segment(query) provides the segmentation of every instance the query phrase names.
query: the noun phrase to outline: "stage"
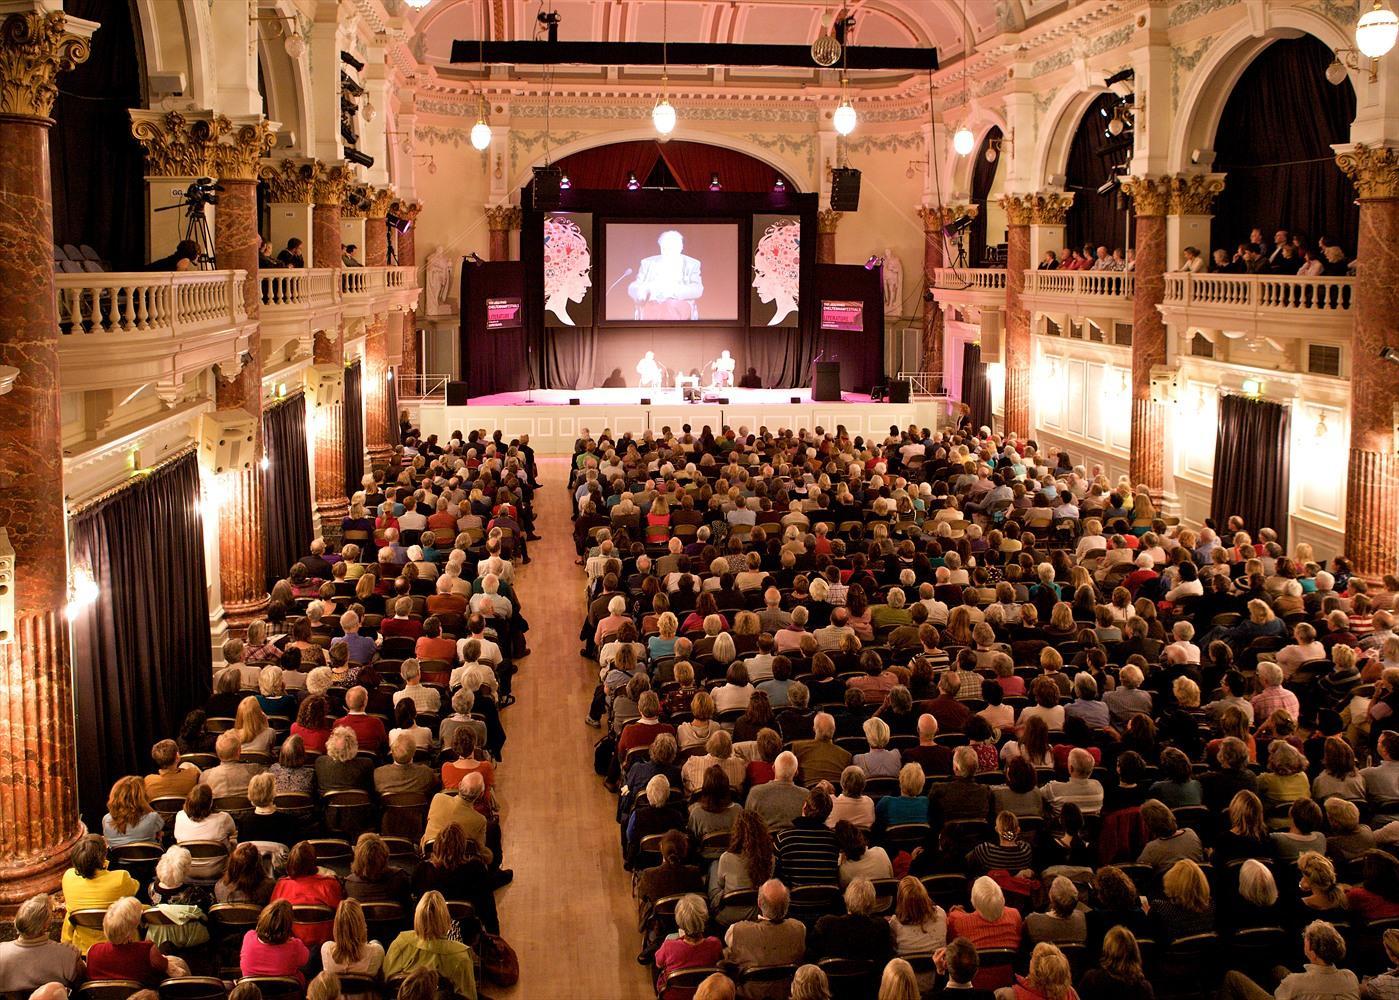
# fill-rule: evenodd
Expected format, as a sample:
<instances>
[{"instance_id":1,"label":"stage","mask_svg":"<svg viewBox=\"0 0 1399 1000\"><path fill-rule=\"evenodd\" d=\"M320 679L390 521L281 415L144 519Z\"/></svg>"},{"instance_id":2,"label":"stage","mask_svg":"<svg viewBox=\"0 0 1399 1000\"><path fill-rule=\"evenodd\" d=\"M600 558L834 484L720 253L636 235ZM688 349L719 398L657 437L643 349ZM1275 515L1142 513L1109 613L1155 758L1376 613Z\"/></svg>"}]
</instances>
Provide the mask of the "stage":
<instances>
[{"instance_id":1,"label":"stage","mask_svg":"<svg viewBox=\"0 0 1399 1000\"><path fill-rule=\"evenodd\" d=\"M902 428L911 423L932 427L950 419L946 398L916 399L903 405L872 401L868 395L843 392L841 401L812 401L810 389L756 389L702 390L706 395L724 398L728 402L685 403L675 388L652 391L635 388L600 388L576 391L555 389L501 393L473 398L464 406L448 406L441 397L400 402L423 433L445 439L455 430L501 430L507 439L528 433L532 446L539 455L571 455L575 440L586 431L595 435L607 428L615 434L630 432L637 435L667 427L678 433L687 422L696 432L706 424L716 430L722 425L752 430L821 427L829 431L842 424L851 435L886 435L891 424Z\"/></svg>"}]
</instances>

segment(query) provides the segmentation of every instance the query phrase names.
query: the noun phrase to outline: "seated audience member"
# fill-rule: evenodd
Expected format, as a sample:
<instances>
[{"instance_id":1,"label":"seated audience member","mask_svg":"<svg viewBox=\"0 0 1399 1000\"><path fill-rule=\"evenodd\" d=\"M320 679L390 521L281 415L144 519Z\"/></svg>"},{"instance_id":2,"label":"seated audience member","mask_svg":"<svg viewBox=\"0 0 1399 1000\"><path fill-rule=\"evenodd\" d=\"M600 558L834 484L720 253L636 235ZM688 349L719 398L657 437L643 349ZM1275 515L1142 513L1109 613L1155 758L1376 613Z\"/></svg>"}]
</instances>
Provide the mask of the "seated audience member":
<instances>
[{"instance_id":1,"label":"seated audience member","mask_svg":"<svg viewBox=\"0 0 1399 1000\"><path fill-rule=\"evenodd\" d=\"M984 819L988 814L991 795L988 787L976 781L975 777L978 766L977 752L969 746L956 747L953 758L952 780L935 782L928 793L930 817L935 821L944 824L951 821Z\"/></svg>"},{"instance_id":2,"label":"seated audience member","mask_svg":"<svg viewBox=\"0 0 1399 1000\"><path fill-rule=\"evenodd\" d=\"M863 731L870 748L868 752L854 756L852 763L863 771L866 777L894 777L898 775L901 763L899 751L887 749L891 734L889 726L882 718L872 717L863 722Z\"/></svg>"},{"instance_id":3,"label":"seated audience member","mask_svg":"<svg viewBox=\"0 0 1399 1000\"><path fill-rule=\"evenodd\" d=\"M147 775L144 780L147 799L166 798L184 798L199 779L200 771L191 764L182 763L178 744L173 740L165 739L159 741L152 747L151 756L156 769L155 773Z\"/></svg>"},{"instance_id":4,"label":"seated audience member","mask_svg":"<svg viewBox=\"0 0 1399 1000\"><path fill-rule=\"evenodd\" d=\"M841 850L840 883L843 887L857 878L866 878L872 881L891 878L893 873L891 861L883 847L869 845L862 829L843 819L834 828L837 843Z\"/></svg>"},{"instance_id":5,"label":"seated audience member","mask_svg":"<svg viewBox=\"0 0 1399 1000\"><path fill-rule=\"evenodd\" d=\"M1362 857L1363 880L1360 885L1349 888L1345 893L1348 907L1352 914L1352 923L1391 919L1399 914L1399 863L1391 853L1381 850L1372 850Z\"/></svg>"},{"instance_id":6,"label":"seated audience member","mask_svg":"<svg viewBox=\"0 0 1399 1000\"><path fill-rule=\"evenodd\" d=\"M789 751L781 751L773 762L773 780L752 786L748 793L745 808L758 814L774 834L791 826L796 818L800 816L809 796L808 790L794 783L799 767L798 759Z\"/></svg>"},{"instance_id":7,"label":"seated audience member","mask_svg":"<svg viewBox=\"0 0 1399 1000\"><path fill-rule=\"evenodd\" d=\"M480 854L487 863L494 865L499 863L487 843L487 819L477 807L477 802L485 793L485 783L481 774L473 772L462 778L456 795L451 795L446 791L440 791L432 797L420 846L425 849L447 825L454 823L461 825L468 838L476 842Z\"/></svg>"},{"instance_id":8,"label":"seated audience member","mask_svg":"<svg viewBox=\"0 0 1399 1000\"><path fill-rule=\"evenodd\" d=\"M412 893L419 897L432 889L441 892L446 899L470 901L477 917L488 932L499 933L499 926L494 891L498 880L480 854L478 844L468 837L460 825L453 823L445 826L434 842L428 856L413 873Z\"/></svg>"},{"instance_id":9,"label":"seated audience member","mask_svg":"<svg viewBox=\"0 0 1399 1000\"><path fill-rule=\"evenodd\" d=\"M970 897L972 906L970 912L959 906L948 912L948 935L966 939L977 948L1019 948L1022 932L1022 920L1018 911L1005 905L1004 895L999 885L990 876L980 876L973 884ZM998 975L984 969L980 982L984 985L997 981Z\"/></svg>"},{"instance_id":10,"label":"seated audience member","mask_svg":"<svg viewBox=\"0 0 1399 1000\"><path fill-rule=\"evenodd\" d=\"M723 768L714 763L705 772L702 783L694 802L690 805L687 829L696 842L702 842L707 835L719 833L729 833L742 809L733 799L731 784Z\"/></svg>"},{"instance_id":11,"label":"seated audience member","mask_svg":"<svg viewBox=\"0 0 1399 1000\"><path fill-rule=\"evenodd\" d=\"M1324 921L1316 920L1306 926L1303 936L1302 950L1308 961L1304 971L1286 974L1272 994L1261 988L1242 972L1233 969L1226 972L1220 996L1229 1000L1251 1000L1256 997L1272 996L1280 1000L1298 1000L1302 998L1359 998L1360 985L1355 973L1338 967L1346 954L1346 943L1335 927Z\"/></svg>"},{"instance_id":12,"label":"seated audience member","mask_svg":"<svg viewBox=\"0 0 1399 1000\"><path fill-rule=\"evenodd\" d=\"M1032 866L1032 849L1030 844L1022 840L1019 820L1013 812L1003 811L995 817L995 841L978 844L967 856L968 866L983 873L1000 870L1016 874Z\"/></svg>"},{"instance_id":13,"label":"seated audience member","mask_svg":"<svg viewBox=\"0 0 1399 1000\"><path fill-rule=\"evenodd\" d=\"M831 810L831 798L824 789L818 788L811 791L800 816L794 819L790 828L777 833L775 840L778 873L783 882L790 887L811 884L833 884L838 882L839 848L832 831L825 824Z\"/></svg>"},{"instance_id":14,"label":"seated audience member","mask_svg":"<svg viewBox=\"0 0 1399 1000\"><path fill-rule=\"evenodd\" d=\"M318 869L316 849L310 842L302 840L292 847L287 858L285 876L277 882L272 895L273 902L284 900L295 905L310 904L328 906L333 910L344 896L340 880L333 875L324 874ZM296 922L294 929L295 935L306 944L312 954L318 953L321 945L331 937L333 929L330 920L322 923Z\"/></svg>"},{"instance_id":15,"label":"seated audience member","mask_svg":"<svg viewBox=\"0 0 1399 1000\"><path fill-rule=\"evenodd\" d=\"M845 914L827 914L817 920L814 930L814 939L809 946L810 952L823 958L856 958L873 962L876 968L882 967L893 955L892 933L887 922L873 914L876 899L874 887L868 879L858 878L848 884L844 892Z\"/></svg>"},{"instance_id":16,"label":"seated audience member","mask_svg":"<svg viewBox=\"0 0 1399 1000\"><path fill-rule=\"evenodd\" d=\"M1197 863L1191 860L1179 860L1167 871L1162 880L1162 896L1150 900L1150 912L1155 938L1160 945L1167 946L1178 938L1214 931L1215 914L1208 881Z\"/></svg>"},{"instance_id":17,"label":"seated audience member","mask_svg":"<svg viewBox=\"0 0 1399 1000\"><path fill-rule=\"evenodd\" d=\"M790 899L787 887L778 879L770 879L759 886L757 918L739 921L729 926L725 934L724 960L742 972L754 967L800 963L806 954L806 927L800 921L787 917ZM768 991L760 989L755 994L746 989L745 996L754 996L760 1000L784 998L788 995L784 983L779 988Z\"/></svg>"},{"instance_id":18,"label":"seated audience member","mask_svg":"<svg viewBox=\"0 0 1399 1000\"><path fill-rule=\"evenodd\" d=\"M955 995L962 1000L993 1000L996 994L993 990L976 987L975 982L980 971L977 947L968 938L959 937L949 940L945 948L935 951L933 957L936 972L947 979L943 991L955 991Z\"/></svg>"},{"instance_id":19,"label":"seated audience member","mask_svg":"<svg viewBox=\"0 0 1399 1000\"><path fill-rule=\"evenodd\" d=\"M1187 859L1198 863L1204 860L1204 853L1198 834L1188 827L1178 827L1174 814L1165 803L1153 798L1146 801L1141 807L1141 816L1151 840L1146 844L1137 859L1138 864L1150 865L1160 870L1170 868L1178 861Z\"/></svg>"},{"instance_id":20,"label":"seated audience member","mask_svg":"<svg viewBox=\"0 0 1399 1000\"><path fill-rule=\"evenodd\" d=\"M82 978L84 966L80 952L74 944L52 940L53 900L47 893L41 893L26 900L21 904L14 918L16 938L0 944L0 992L24 995L47 984L56 983L65 987L74 986Z\"/></svg>"},{"instance_id":21,"label":"seated audience member","mask_svg":"<svg viewBox=\"0 0 1399 1000\"><path fill-rule=\"evenodd\" d=\"M239 965L243 976L286 976L294 978L304 985L305 979L302 970L311 956L306 944L294 934L293 912L291 903L285 900L276 900L267 906L259 917L256 928L246 932L242 943Z\"/></svg>"},{"instance_id":22,"label":"seated audience member","mask_svg":"<svg viewBox=\"0 0 1399 1000\"><path fill-rule=\"evenodd\" d=\"M335 721L335 728L346 727L355 734L358 749L377 754L387 743L387 734L384 724L379 718L366 714L369 701L369 692L363 687L356 685L348 690L345 695L346 715Z\"/></svg>"},{"instance_id":23,"label":"seated audience member","mask_svg":"<svg viewBox=\"0 0 1399 1000\"><path fill-rule=\"evenodd\" d=\"M414 915L412 929L401 932L390 945L382 966L383 975L388 978L405 973L415 973L419 970L432 970L465 1000L476 1000L475 966L471 948L451 937L454 926L443 895L435 890L424 894L418 903Z\"/></svg>"},{"instance_id":24,"label":"seated audience member","mask_svg":"<svg viewBox=\"0 0 1399 1000\"><path fill-rule=\"evenodd\" d=\"M322 945L320 953L323 974L347 974L375 979L379 975L385 954L382 944L376 940L370 940L363 909L358 899L349 898L342 901L337 908L332 939ZM313 981L310 990L317 985ZM333 997L338 1000L338 991Z\"/></svg>"},{"instance_id":25,"label":"seated audience member","mask_svg":"<svg viewBox=\"0 0 1399 1000\"><path fill-rule=\"evenodd\" d=\"M246 795L248 785L252 776L260 770L259 765L241 762L242 744L236 731L232 730L220 734L215 743L215 752L219 760L219 764L202 772L198 783L209 788L214 798Z\"/></svg>"},{"instance_id":26,"label":"seated audience member","mask_svg":"<svg viewBox=\"0 0 1399 1000\"><path fill-rule=\"evenodd\" d=\"M1046 912L1029 914L1024 920L1025 933L1028 940L1037 944L1041 942L1060 943L1082 943L1088 934L1085 912L1079 906L1079 896L1077 888L1071 880L1061 875L1054 878L1049 888L1048 899L1049 906Z\"/></svg>"},{"instance_id":27,"label":"seated audience member","mask_svg":"<svg viewBox=\"0 0 1399 1000\"><path fill-rule=\"evenodd\" d=\"M697 894L686 894L677 902L675 910L676 925L679 933L662 944L655 953L654 962L658 976L657 981L658 996L663 1000L679 1000L692 995L689 990L665 987L666 973L692 968L715 967L723 956L723 944L718 938L706 934L709 917L708 910L703 897Z\"/></svg>"},{"instance_id":28,"label":"seated audience member","mask_svg":"<svg viewBox=\"0 0 1399 1000\"><path fill-rule=\"evenodd\" d=\"M909 824L927 824L929 820L929 802L923 791L926 781L922 767L916 763L903 764L898 774L899 794L882 796L876 804L876 826L882 831L894 826Z\"/></svg>"},{"instance_id":29,"label":"seated audience member","mask_svg":"<svg viewBox=\"0 0 1399 1000\"><path fill-rule=\"evenodd\" d=\"M791 749L799 761L801 780L809 787L822 780L838 783L843 771L851 762L851 754L834 743L836 724L834 717L827 712L818 712L812 721L813 735L812 739L794 740Z\"/></svg>"},{"instance_id":30,"label":"seated audience member","mask_svg":"<svg viewBox=\"0 0 1399 1000\"><path fill-rule=\"evenodd\" d=\"M86 956L87 976L95 980L129 980L150 987L157 986L169 976L185 974L189 970L179 958L168 958L152 941L140 939L144 907L135 897L125 897L114 902L107 910L102 925L104 940L93 944Z\"/></svg>"},{"instance_id":31,"label":"seated audience member","mask_svg":"<svg viewBox=\"0 0 1399 1000\"><path fill-rule=\"evenodd\" d=\"M873 799L864 794L865 782L865 774L858 766L852 765L843 770L840 777L841 792L832 801L832 808L826 824L833 829L839 821L848 821L862 829L867 830L874 825L875 809Z\"/></svg>"},{"instance_id":32,"label":"seated audience member","mask_svg":"<svg viewBox=\"0 0 1399 1000\"><path fill-rule=\"evenodd\" d=\"M1100 782L1091 777L1095 765L1092 755L1079 746L1069 752L1068 763L1069 779L1065 781L1051 781L1044 788L1047 807L1056 812L1060 812L1065 804L1072 802L1084 813L1100 813L1104 799L1103 789Z\"/></svg>"},{"instance_id":33,"label":"seated audience member","mask_svg":"<svg viewBox=\"0 0 1399 1000\"><path fill-rule=\"evenodd\" d=\"M114 784L108 798L108 811L102 821L102 831L110 850L140 841L160 841L164 823L163 818L151 808L146 791L146 784L140 777L128 776L120 779Z\"/></svg>"},{"instance_id":34,"label":"seated audience member","mask_svg":"<svg viewBox=\"0 0 1399 1000\"><path fill-rule=\"evenodd\" d=\"M315 762L316 783L321 793L353 789L368 789L371 785L375 761L358 755L360 749L354 730L348 727L337 725L326 743L326 751Z\"/></svg>"},{"instance_id":35,"label":"seated audience member","mask_svg":"<svg viewBox=\"0 0 1399 1000\"><path fill-rule=\"evenodd\" d=\"M746 890L754 890L773 875L775 861L771 836L761 818L755 813L745 810L740 812L731 830L728 844L711 869L709 881L709 899L715 923L725 927L740 919L752 916L752 907L746 904L732 904L725 901L726 894Z\"/></svg>"}]
</instances>

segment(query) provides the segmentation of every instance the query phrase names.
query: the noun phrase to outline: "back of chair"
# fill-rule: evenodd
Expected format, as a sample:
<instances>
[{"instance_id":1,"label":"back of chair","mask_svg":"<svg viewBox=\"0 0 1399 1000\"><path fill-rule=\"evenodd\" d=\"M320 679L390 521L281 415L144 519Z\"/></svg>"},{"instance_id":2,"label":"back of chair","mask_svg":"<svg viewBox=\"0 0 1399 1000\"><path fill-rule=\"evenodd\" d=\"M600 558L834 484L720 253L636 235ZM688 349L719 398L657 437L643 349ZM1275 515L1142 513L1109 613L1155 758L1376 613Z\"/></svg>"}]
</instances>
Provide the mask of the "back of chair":
<instances>
[{"instance_id":1,"label":"back of chair","mask_svg":"<svg viewBox=\"0 0 1399 1000\"><path fill-rule=\"evenodd\" d=\"M140 982L128 980L91 980L75 988L70 994L71 1000L125 1000L144 987Z\"/></svg>"},{"instance_id":2,"label":"back of chair","mask_svg":"<svg viewBox=\"0 0 1399 1000\"><path fill-rule=\"evenodd\" d=\"M304 988L296 977L270 976L251 976L239 979L238 984L249 983L257 986L264 1000L296 1000L304 994Z\"/></svg>"},{"instance_id":3,"label":"back of chair","mask_svg":"<svg viewBox=\"0 0 1399 1000\"><path fill-rule=\"evenodd\" d=\"M874 963L868 960L843 958L825 958L816 963L826 975L830 987L833 1000L862 1000L870 995L879 972Z\"/></svg>"},{"instance_id":4,"label":"back of chair","mask_svg":"<svg viewBox=\"0 0 1399 1000\"><path fill-rule=\"evenodd\" d=\"M224 1000L227 994L222 980L216 977L191 976L168 979L161 983L158 989L161 1000Z\"/></svg>"}]
</instances>

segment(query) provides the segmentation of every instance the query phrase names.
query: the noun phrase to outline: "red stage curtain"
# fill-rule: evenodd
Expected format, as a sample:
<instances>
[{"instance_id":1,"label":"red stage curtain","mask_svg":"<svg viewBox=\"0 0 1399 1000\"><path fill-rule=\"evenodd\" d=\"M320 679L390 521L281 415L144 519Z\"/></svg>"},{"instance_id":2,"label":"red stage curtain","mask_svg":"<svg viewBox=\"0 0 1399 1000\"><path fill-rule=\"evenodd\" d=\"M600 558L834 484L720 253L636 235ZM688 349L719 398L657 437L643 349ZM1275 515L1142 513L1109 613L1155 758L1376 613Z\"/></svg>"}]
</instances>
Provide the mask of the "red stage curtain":
<instances>
[{"instance_id":1,"label":"red stage curtain","mask_svg":"<svg viewBox=\"0 0 1399 1000\"><path fill-rule=\"evenodd\" d=\"M620 142L581 151L557 161L556 165L560 167L574 188L594 190L626 189L629 172L634 172L642 182L653 168L658 157L657 144L654 140Z\"/></svg>"},{"instance_id":2,"label":"red stage curtain","mask_svg":"<svg viewBox=\"0 0 1399 1000\"><path fill-rule=\"evenodd\" d=\"M763 192L771 190L779 172L770 166L742 152L704 143L673 141L658 146L661 156L684 191L708 191L712 174L718 173L724 190L731 192Z\"/></svg>"}]
</instances>

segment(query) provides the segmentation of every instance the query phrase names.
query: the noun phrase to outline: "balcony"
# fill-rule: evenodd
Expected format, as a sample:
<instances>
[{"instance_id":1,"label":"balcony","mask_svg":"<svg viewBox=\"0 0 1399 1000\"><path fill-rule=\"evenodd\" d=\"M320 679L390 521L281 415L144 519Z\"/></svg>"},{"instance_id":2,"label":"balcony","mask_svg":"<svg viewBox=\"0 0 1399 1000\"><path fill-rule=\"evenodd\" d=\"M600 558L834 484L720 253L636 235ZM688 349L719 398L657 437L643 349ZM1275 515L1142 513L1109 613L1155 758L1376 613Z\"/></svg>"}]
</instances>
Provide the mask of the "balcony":
<instances>
[{"instance_id":1,"label":"balcony","mask_svg":"<svg viewBox=\"0 0 1399 1000\"><path fill-rule=\"evenodd\" d=\"M1071 320L1090 319L1105 328L1113 321L1128 323L1132 320L1135 275L1129 272L1113 271L1048 271L1030 270L1025 273L1024 306L1033 313L1059 314Z\"/></svg>"},{"instance_id":2,"label":"balcony","mask_svg":"<svg viewBox=\"0 0 1399 1000\"><path fill-rule=\"evenodd\" d=\"M261 301L260 322L265 364L312 355L314 333L319 330L335 330L338 326L341 307L340 284L336 276L337 268L299 269L260 270Z\"/></svg>"},{"instance_id":3,"label":"balcony","mask_svg":"<svg viewBox=\"0 0 1399 1000\"><path fill-rule=\"evenodd\" d=\"M1181 328L1237 332L1252 336L1287 337L1348 337L1351 331L1354 279L1350 277L1307 277L1255 275L1167 273L1164 298L1160 309L1167 323Z\"/></svg>"},{"instance_id":4,"label":"balcony","mask_svg":"<svg viewBox=\"0 0 1399 1000\"><path fill-rule=\"evenodd\" d=\"M246 271L225 270L173 272L79 272L55 274L60 339L59 356L64 391L114 389L149 383L173 393L188 378L220 362L228 363L248 350L255 322L248 319L244 301Z\"/></svg>"},{"instance_id":5,"label":"balcony","mask_svg":"<svg viewBox=\"0 0 1399 1000\"><path fill-rule=\"evenodd\" d=\"M1007 271L1003 268L938 268L935 273L932 291L936 301L944 305L989 308L1004 307Z\"/></svg>"},{"instance_id":6,"label":"balcony","mask_svg":"<svg viewBox=\"0 0 1399 1000\"><path fill-rule=\"evenodd\" d=\"M416 286L416 268L403 266L376 267L344 268L339 271L340 291L344 310L347 317L363 319L395 308L401 310L416 306L419 292Z\"/></svg>"}]
</instances>

